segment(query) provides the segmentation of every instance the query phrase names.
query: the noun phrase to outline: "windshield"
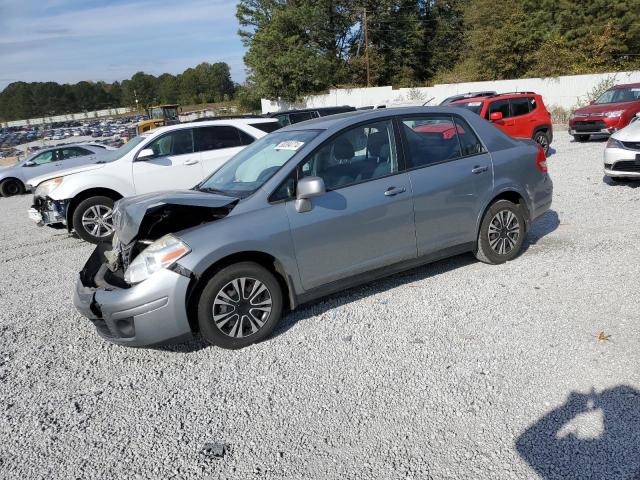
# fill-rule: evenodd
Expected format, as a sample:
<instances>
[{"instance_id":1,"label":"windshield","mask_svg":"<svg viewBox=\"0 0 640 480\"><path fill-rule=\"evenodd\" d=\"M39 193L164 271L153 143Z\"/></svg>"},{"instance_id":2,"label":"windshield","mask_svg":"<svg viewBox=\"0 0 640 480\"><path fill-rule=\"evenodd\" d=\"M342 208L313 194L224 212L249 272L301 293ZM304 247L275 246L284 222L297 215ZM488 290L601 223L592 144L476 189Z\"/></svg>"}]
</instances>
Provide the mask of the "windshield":
<instances>
[{"instance_id":1,"label":"windshield","mask_svg":"<svg viewBox=\"0 0 640 480\"><path fill-rule=\"evenodd\" d=\"M601 104L616 103L638 101L640 100L640 87L629 87L625 88L614 88L606 91L596 100L595 104Z\"/></svg>"},{"instance_id":2,"label":"windshield","mask_svg":"<svg viewBox=\"0 0 640 480\"><path fill-rule=\"evenodd\" d=\"M473 101L475 102L458 103L452 104L449 106L455 107L459 107L464 108L471 111L476 114L480 115L482 109L483 103L484 102Z\"/></svg>"},{"instance_id":3,"label":"windshield","mask_svg":"<svg viewBox=\"0 0 640 480\"><path fill-rule=\"evenodd\" d=\"M149 137L146 135L140 135L133 138L123 145L115 150L109 150L104 153L100 152L99 161L107 163L121 158L132 150L138 145Z\"/></svg>"},{"instance_id":4,"label":"windshield","mask_svg":"<svg viewBox=\"0 0 640 480\"><path fill-rule=\"evenodd\" d=\"M242 198L249 196L261 187L265 183L304 145L317 136L321 132L313 130L301 130L299 131L275 132L266 136L255 142L232 158L197 187L199 190L223 193L223 194Z\"/></svg>"}]
</instances>

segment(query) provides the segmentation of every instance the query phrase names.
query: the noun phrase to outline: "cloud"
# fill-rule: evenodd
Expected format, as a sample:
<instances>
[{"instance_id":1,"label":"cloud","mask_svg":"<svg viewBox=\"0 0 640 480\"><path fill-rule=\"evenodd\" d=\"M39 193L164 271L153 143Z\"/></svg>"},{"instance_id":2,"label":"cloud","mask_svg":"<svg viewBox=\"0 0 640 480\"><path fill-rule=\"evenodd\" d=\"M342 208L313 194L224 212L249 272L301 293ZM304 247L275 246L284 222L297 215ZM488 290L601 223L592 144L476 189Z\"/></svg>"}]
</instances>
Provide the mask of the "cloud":
<instances>
[{"instance_id":1,"label":"cloud","mask_svg":"<svg viewBox=\"0 0 640 480\"><path fill-rule=\"evenodd\" d=\"M16 78L26 81L43 81L74 82L85 79L110 81L126 78L140 70L155 74L166 72L176 73L202 62L227 61L232 69L232 75L236 81L243 81L245 74L242 59L244 49L236 33L238 27L235 15L235 3L227 0L139 0L132 2L113 0L108 4L98 0L56 0L47 2L44 10L40 1L30 0L23 2L0 0L1 21L4 26L0 31L0 64L6 78ZM4 88L8 82L0 79L0 88Z\"/></svg>"}]
</instances>

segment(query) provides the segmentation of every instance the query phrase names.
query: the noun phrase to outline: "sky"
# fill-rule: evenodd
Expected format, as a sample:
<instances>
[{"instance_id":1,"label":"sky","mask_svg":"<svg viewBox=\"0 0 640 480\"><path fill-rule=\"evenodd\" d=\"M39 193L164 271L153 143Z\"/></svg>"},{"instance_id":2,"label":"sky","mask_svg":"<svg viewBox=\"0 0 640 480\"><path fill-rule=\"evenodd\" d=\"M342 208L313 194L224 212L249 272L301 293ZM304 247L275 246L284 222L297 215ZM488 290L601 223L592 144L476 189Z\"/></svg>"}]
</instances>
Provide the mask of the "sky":
<instances>
[{"instance_id":1,"label":"sky","mask_svg":"<svg viewBox=\"0 0 640 480\"><path fill-rule=\"evenodd\" d=\"M244 48L237 33L238 25L235 15L236 1L226 0L0 0L0 91L13 81L54 81L60 83L74 83L83 80L112 82L129 78L138 71L158 75L166 72L176 74L205 61L211 63L222 61L229 64L233 80L241 83L246 76L243 62Z\"/></svg>"}]
</instances>

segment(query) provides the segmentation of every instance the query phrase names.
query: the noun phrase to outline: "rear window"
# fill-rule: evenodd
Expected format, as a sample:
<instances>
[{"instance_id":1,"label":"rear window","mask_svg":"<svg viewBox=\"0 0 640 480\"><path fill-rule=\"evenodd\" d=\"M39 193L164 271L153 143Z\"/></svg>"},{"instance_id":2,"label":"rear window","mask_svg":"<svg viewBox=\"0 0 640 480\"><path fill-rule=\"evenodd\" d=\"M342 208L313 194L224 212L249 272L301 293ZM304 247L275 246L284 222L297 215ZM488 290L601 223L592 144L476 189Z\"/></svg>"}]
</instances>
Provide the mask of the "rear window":
<instances>
[{"instance_id":1,"label":"rear window","mask_svg":"<svg viewBox=\"0 0 640 480\"><path fill-rule=\"evenodd\" d=\"M260 123L248 124L252 127L267 133L270 133L281 128L281 127L280 123L276 122L262 122L264 123Z\"/></svg>"},{"instance_id":2,"label":"rear window","mask_svg":"<svg viewBox=\"0 0 640 480\"><path fill-rule=\"evenodd\" d=\"M459 107L464 108L471 111L476 114L480 115L481 111L482 111L483 103L482 101L471 101L473 102L458 103L452 104L449 106L455 107Z\"/></svg>"}]
</instances>

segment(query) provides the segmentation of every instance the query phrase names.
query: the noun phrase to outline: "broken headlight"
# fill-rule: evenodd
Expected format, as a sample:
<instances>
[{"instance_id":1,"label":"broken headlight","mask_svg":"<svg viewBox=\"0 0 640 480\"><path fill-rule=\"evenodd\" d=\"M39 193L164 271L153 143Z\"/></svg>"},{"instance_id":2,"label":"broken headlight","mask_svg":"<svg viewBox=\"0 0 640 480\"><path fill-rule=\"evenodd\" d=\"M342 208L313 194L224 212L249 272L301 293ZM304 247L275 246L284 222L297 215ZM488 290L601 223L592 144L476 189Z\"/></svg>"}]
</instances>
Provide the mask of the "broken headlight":
<instances>
[{"instance_id":1,"label":"broken headlight","mask_svg":"<svg viewBox=\"0 0 640 480\"><path fill-rule=\"evenodd\" d=\"M124 276L125 281L130 284L135 284L144 281L154 273L164 268L168 268L178 260L188 254L191 250L186 244L172 234L168 234L157 240L150 245L144 250L134 259L126 270Z\"/></svg>"},{"instance_id":2,"label":"broken headlight","mask_svg":"<svg viewBox=\"0 0 640 480\"><path fill-rule=\"evenodd\" d=\"M38 184L34 193L35 197L45 198L51 194L63 181L65 177L58 177L51 179Z\"/></svg>"}]
</instances>

